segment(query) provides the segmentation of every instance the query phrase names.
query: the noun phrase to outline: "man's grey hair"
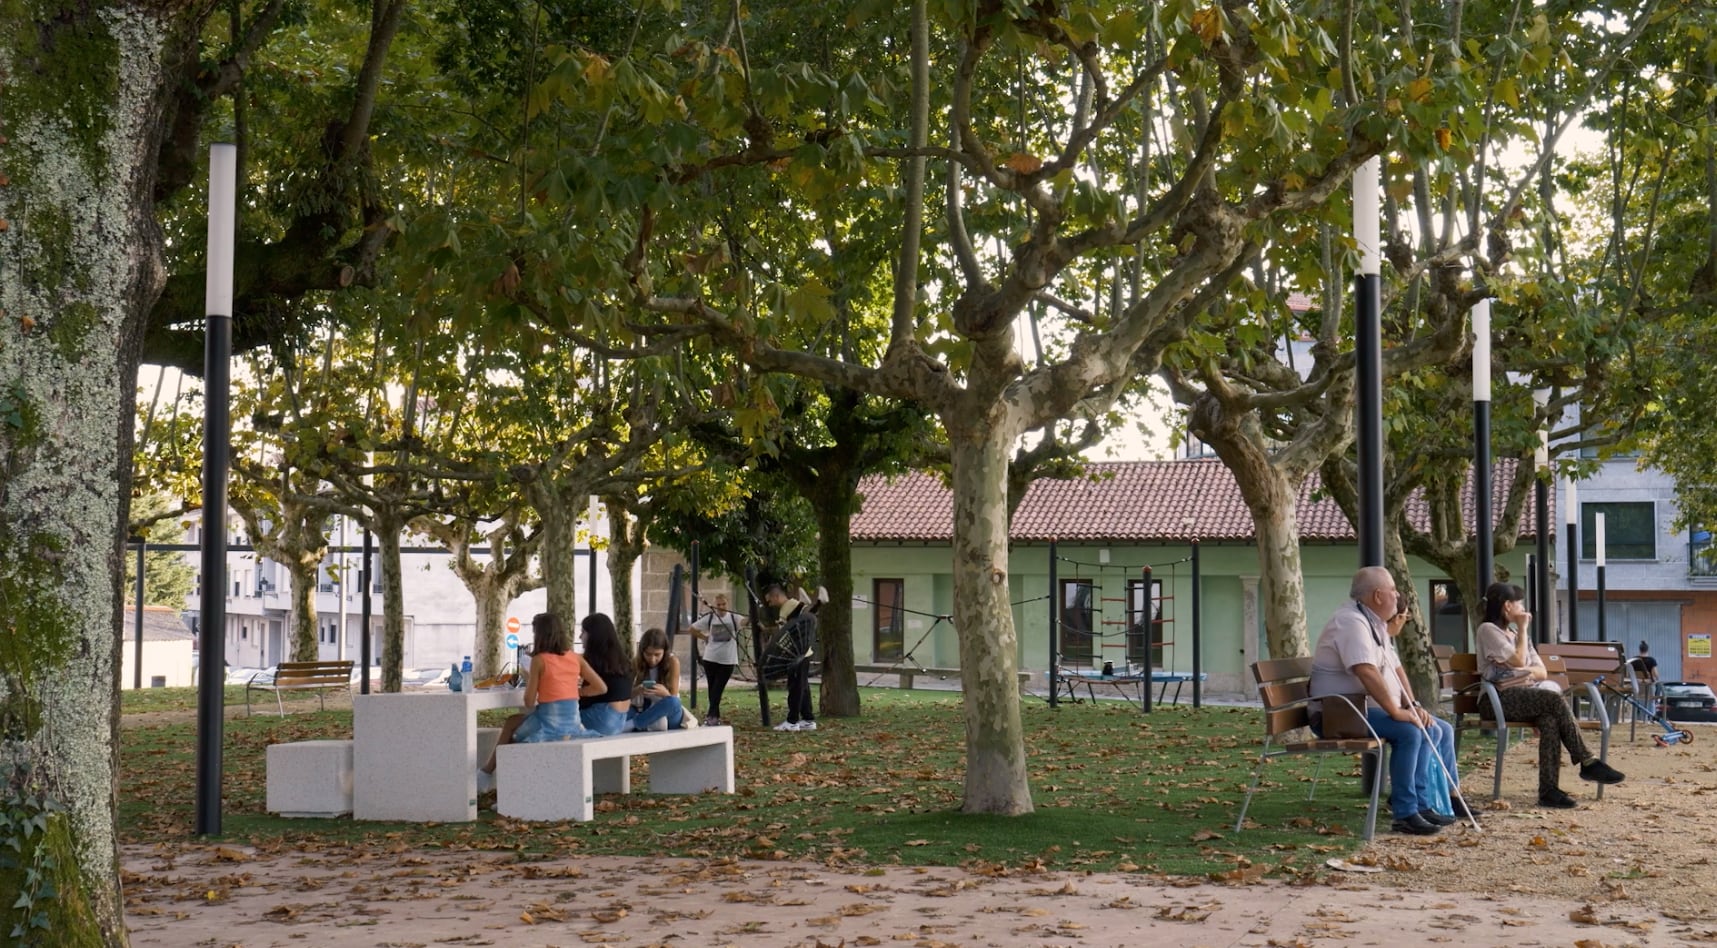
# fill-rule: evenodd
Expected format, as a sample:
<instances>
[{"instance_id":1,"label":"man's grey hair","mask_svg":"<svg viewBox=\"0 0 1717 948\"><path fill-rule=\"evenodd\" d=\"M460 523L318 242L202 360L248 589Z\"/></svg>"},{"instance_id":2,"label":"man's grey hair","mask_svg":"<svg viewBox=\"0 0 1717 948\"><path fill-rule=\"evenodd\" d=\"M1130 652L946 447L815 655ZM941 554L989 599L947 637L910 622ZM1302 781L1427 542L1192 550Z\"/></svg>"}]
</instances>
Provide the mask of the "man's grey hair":
<instances>
[{"instance_id":1,"label":"man's grey hair","mask_svg":"<svg viewBox=\"0 0 1717 948\"><path fill-rule=\"evenodd\" d=\"M1369 566L1360 568L1355 574L1350 587L1350 598L1359 601L1368 600L1373 593L1384 586L1391 578L1387 568L1380 566Z\"/></svg>"}]
</instances>

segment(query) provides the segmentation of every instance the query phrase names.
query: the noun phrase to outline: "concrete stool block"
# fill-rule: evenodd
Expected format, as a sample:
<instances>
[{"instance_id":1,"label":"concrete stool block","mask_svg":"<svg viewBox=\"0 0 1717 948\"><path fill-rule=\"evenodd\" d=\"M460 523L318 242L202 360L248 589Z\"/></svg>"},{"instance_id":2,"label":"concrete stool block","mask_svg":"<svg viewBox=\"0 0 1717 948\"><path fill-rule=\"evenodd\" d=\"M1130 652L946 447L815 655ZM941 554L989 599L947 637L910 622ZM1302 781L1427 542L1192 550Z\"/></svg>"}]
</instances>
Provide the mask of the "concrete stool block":
<instances>
[{"instance_id":1,"label":"concrete stool block","mask_svg":"<svg viewBox=\"0 0 1717 948\"><path fill-rule=\"evenodd\" d=\"M579 745L584 741L561 741L541 743L504 745L497 749L497 813L516 819L556 821L563 820L590 821L594 815L594 785L593 762Z\"/></svg>"},{"instance_id":2,"label":"concrete stool block","mask_svg":"<svg viewBox=\"0 0 1717 948\"><path fill-rule=\"evenodd\" d=\"M486 763L496 748L501 728L482 727L477 729L477 750L476 759L478 766Z\"/></svg>"},{"instance_id":3,"label":"concrete stool block","mask_svg":"<svg viewBox=\"0 0 1717 948\"><path fill-rule=\"evenodd\" d=\"M266 751L266 811L286 817L335 817L351 813L353 804L353 742L349 740L314 740L270 745Z\"/></svg>"}]
</instances>

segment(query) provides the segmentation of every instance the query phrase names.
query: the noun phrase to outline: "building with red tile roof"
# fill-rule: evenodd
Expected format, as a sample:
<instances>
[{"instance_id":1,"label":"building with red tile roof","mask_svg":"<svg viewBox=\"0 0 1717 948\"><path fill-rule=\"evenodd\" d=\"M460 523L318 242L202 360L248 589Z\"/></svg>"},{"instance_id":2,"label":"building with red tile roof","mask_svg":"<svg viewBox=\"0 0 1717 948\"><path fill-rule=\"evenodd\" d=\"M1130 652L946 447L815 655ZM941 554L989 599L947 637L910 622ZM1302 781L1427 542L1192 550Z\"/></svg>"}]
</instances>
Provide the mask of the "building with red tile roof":
<instances>
[{"instance_id":1,"label":"building with red tile roof","mask_svg":"<svg viewBox=\"0 0 1717 948\"><path fill-rule=\"evenodd\" d=\"M1031 486L1012 520L1008 576L1020 668L1034 671L1040 689L1050 662L1049 601L1085 604L1088 636L1074 656L1059 638L1057 664L1097 667L1105 661L1139 659L1139 650L1123 640L1143 607L1161 611L1164 643L1152 661L1159 668L1191 672L1193 543L1199 551L1201 669L1213 694L1250 695L1247 665L1265 657L1259 564L1251 518L1230 471L1217 458L1091 463L1086 478L1038 481ZM860 664L908 663L928 667L958 667L960 650L952 622L952 496L943 481L932 473L865 478L861 511L852 518L855 657ZM1300 551L1309 640L1343 602L1358 558L1354 531L1335 503L1321 495L1315 476L1302 489L1299 500ZM1460 596L1459 585L1430 563L1409 557L1411 580L1422 604L1431 602L1441 591ZM1536 526L1528 508L1517 547L1496 558L1499 569L1523 577ZM1454 612L1435 621L1439 639L1468 634L1463 616ZM1515 461L1498 464L1493 509L1502 510ZM1406 509L1422 529L1428 521L1428 505L1416 499Z\"/></svg>"},{"instance_id":2,"label":"building with red tile roof","mask_svg":"<svg viewBox=\"0 0 1717 948\"><path fill-rule=\"evenodd\" d=\"M1196 537L1202 542L1253 541L1253 522L1233 475L1219 459L1203 458L1171 461L1100 462L1089 465L1088 477L1069 480L1038 480L1030 486L1016 513L1009 534L1015 542L1181 542ZM934 474L915 472L893 477L871 476L860 483L865 504L851 522L854 542L950 541L952 536L952 496L942 480ZM1334 500L1321 495L1321 483L1315 473L1301 489L1298 506L1300 534L1303 542L1352 543L1356 533ZM1498 463L1493 480L1493 511L1502 511L1516 462L1509 458ZM1417 495L1407 506L1408 515L1419 530L1428 529L1429 506ZM1521 541L1536 538L1535 514L1529 503L1523 517ZM1463 503L1463 520L1473 512L1470 480Z\"/></svg>"}]
</instances>

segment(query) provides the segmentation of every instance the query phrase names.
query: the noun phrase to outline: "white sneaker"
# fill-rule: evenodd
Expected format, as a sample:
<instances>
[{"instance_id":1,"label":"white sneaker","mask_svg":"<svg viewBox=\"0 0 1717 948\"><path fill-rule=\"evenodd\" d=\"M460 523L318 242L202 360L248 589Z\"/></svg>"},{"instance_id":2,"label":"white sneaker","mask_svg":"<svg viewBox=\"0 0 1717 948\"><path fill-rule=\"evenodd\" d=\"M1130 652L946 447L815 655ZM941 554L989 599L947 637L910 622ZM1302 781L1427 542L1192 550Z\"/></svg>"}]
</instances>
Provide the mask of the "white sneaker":
<instances>
[{"instance_id":1,"label":"white sneaker","mask_svg":"<svg viewBox=\"0 0 1717 948\"><path fill-rule=\"evenodd\" d=\"M485 793L495 789L496 780L494 774L479 769L477 773L477 789L479 793Z\"/></svg>"},{"instance_id":2,"label":"white sneaker","mask_svg":"<svg viewBox=\"0 0 1717 948\"><path fill-rule=\"evenodd\" d=\"M806 720L800 722L797 728L800 731L813 731L817 730L817 723L813 720Z\"/></svg>"},{"instance_id":3,"label":"white sneaker","mask_svg":"<svg viewBox=\"0 0 1717 948\"><path fill-rule=\"evenodd\" d=\"M783 732L800 730L800 726L798 722L784 721L773 727L773 730Z\"/></svg>"},{"instance_id":4,"label":"white sneaker","mask_svg":"<svg viewBox=\"0 0 1717 948\"><path fill-rule=\"evenodd\" d=\"M692 729L699 727L699 720L689 711L684 711L681 728L684 729Z\"/></svg>"}]
</instances>

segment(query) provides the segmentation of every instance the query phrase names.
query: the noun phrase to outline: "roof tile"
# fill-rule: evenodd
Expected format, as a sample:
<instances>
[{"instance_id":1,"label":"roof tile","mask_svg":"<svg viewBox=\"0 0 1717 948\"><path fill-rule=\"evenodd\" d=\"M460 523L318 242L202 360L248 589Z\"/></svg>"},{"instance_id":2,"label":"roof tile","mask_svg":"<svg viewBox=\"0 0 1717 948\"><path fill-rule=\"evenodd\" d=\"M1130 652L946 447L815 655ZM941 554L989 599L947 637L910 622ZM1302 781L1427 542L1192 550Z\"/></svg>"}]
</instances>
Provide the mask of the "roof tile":
<instances>
[{"instance_id":1,"label":"roof tile","mask_svg":"<svg viewBox=\"0 0 1717 948\"><path fill-rule=\"evenodd\" d=\"M1217 458L1167 461L1099 462L1088 464L1086 478L1036 481L1031 485L1014 518L1009 534L1014 541L1181 541L1195 536L1203 540L1253 540L1253 522L1231 471ZM862 510L852 518L852 538L857 541L947 541L952 535L952 495L940 478L920 471L894 477L870 476L861 481ZM1301 540L1352 542L1356 534L1334 500L1320 496L1321 482L1314 473L1301 489L1298 506ZM1493 511L1500 515L1516 463L1514 459L1498 460L1493 475ZM1418 530L1428 527L1428 505L1417 492L1407 503L1407 513ZM1535 515L1529 503L1522 517L1521 539L1535 536ZM1472 488L1470 478L1463 495L1465 519L1471 520Z\"/></svg>"}]
</instances>

